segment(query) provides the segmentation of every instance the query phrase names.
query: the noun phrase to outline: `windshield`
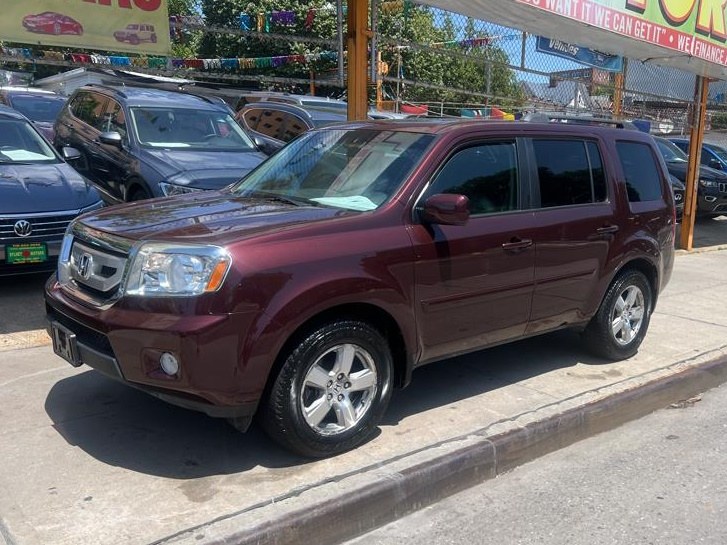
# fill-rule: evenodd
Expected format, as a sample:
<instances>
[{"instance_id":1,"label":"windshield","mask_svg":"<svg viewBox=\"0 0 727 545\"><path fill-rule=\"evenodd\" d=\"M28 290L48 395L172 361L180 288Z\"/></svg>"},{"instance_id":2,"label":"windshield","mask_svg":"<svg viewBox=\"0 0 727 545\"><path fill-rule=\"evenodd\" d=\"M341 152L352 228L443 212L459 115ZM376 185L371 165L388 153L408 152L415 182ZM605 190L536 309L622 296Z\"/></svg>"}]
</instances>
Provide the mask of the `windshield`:
<instances>
[{"instance_id":1,"label":"windshield","mask_svg":"<svg viewBox=\"0 0 727 545\"><path fill-rule=\"evenodd\" d=\"M12 107L33 121L38 122L42 122L53 123L65 102L64 97L52 96L13 95L10 99Z\"/></svg>"},{"instance_id":2,"label":"windshield","mask_svg":"<svg viewBox=\"0 0 727 545\"><path fill-rule=\"evenodd\" d=\"M282 149L244 179L233 191L240 195L251 196L262 193L267 195L299 201L305 201L338 208L363 211L373 210L390 199L425 152L433 137L429 135L407 132L360 129L332 129L309 132Z\"/></svg>"},{"instance_id":3,"label":"windshield","mask_svg":"<svg viewBox=\"0 0 727 545\"><path fill-rule=\"evenodd\" d=\"M707 146L709 150L715 154L719 159L726 163L727 163L727 151L723 148L715 146Z\"/></svg>"},{"instance_id":4,"label":"windshield","mask_svg":"<svg viewBox=\"0 0 727 545\"><path fill-rule=\"evenodd\" d=\"M131 114L137 137L143 147L163 148L192 149L200 151L256 151L254 144L230 114L223 111L174 108L142 107L131 108Z\"/></svg>"},{"instance_id":5,"label":"windshield","mask_svg":"<svg viewBox=\"0 0 727 545\"><path fill-rule=\"evenodd\" d=\"M30 124L26 121L18 119L0 119L0 164L53 163L60 161L52 149Z\"/></svg>"},{"instance_id":6,"label":"windshield","mask_svg":"<svg viewBox=\"0 0 727 545\"><path fill-rule=\"evenodd\" d=\"M660 152L666 162L687 162L688 158L684 152L677 146L671 142L663 140L655 139Z\"/></svg>"}]
</instances>

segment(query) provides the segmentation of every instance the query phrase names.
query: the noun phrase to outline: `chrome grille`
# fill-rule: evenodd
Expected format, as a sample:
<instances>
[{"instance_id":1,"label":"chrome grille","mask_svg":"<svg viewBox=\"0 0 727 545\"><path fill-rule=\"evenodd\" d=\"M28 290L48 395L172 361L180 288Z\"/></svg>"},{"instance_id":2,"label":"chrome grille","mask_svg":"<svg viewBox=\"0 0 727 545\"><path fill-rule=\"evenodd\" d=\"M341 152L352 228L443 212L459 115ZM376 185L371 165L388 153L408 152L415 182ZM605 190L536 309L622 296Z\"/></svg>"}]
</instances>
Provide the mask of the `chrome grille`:
<instances>
[{"instance_id":1,"label":"chrome grille","mask_svg":"<svg viewBox=\"0 0 727 545\"><path fill-rule=\"evenodd\" d=\"M719 191L722 193L727 193L727 183L719 183Z\"/></svg>"},{"instance_id":2,"label":"chrome grille","mask_svg":"<svg viewBox=\"0 0 727 545\"><path fill-rule=\"evenodd\" d=\"M62 254L59 261L58 278L64 291L82 302L95 307L108 308L121 296L129 255L132 248L131 241L118 236L93 229L77 221L71 229L72 242L66 255Z\"/></svg>"},{"instance_id":3,"label":"chrome grille","mask_svg":"<svg viewBox=\"0 0 727 545\"><path fill-rule=\"evenodd\" d=\"M105 294L115 289L120 285L127 259L125 256L113 255L75 240L71 252L70 266L71 277L75 283Z\"/></svg>"},{"instance_id":4,"label":"chrome grille","mask_svg":"<svg viewBox=\"0 0 727 545\"><path fill-rule=\"evenodd\" d=\"M78 211L68 212L56 212L45 214L31 214L23 215L17 214L0 216L0 241L7 242L41 242L54 240L58 240L62 238L70 222L78 215ZM31 235L22 237L15 233L15 223L25 220L31 224L32 230Z\"/></svg>"}]
</instances>

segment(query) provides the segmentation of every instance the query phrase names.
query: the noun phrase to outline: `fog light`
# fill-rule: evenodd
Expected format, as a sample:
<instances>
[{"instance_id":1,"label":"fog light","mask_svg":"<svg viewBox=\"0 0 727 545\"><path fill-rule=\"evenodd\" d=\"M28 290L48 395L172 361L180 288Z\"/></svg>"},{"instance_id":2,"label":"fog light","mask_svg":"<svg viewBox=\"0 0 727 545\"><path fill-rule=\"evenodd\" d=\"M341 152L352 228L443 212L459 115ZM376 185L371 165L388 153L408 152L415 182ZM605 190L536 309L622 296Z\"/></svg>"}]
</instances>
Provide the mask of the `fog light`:
<instances>
[{"instance_id":1,"label":"fog light","mask_svg":"<svg viewBox=\"0 0 727 545\"><path fill-rule=\"evenodd\" d=\"M706 196L704 197L707 202L713 202L717 200L717 197L710 196Z\"/></svg>"},{"instance_id":2,"label":"fog light","mask_svg":"<svg viewBox=\"0 0 727 545\"><path fill-rule=\"evenodd\" d=\"M173 376L177 374L179 370L179 363L176 357L170 353L166 352L161 355L160 360L160 364L163 371L168 375Z\"/></svg>"}]
</instances>

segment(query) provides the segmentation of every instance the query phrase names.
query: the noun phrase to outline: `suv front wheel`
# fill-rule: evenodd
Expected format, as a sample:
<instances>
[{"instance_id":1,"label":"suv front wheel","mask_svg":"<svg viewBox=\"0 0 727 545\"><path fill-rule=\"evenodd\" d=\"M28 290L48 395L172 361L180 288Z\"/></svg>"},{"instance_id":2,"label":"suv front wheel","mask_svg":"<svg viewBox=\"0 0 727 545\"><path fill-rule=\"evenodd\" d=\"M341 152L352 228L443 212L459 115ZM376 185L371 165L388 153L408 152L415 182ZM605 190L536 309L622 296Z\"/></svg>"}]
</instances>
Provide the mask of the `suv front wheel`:
<instances>
[{"instance_id":1,"label":"suv front wheel","mask_svg":"<svg viewBox=\"0 0 727 545\"><path fill-rule=\"evenodd\" d=\"M375 433L377 424L385 411L391 395L392 373L392 357L386 340L377 329L364 322L352 320L338 320L314 329L287 356L266 400L261 408L261 424L269 436L284 446L306 457L323 457L338 454L356 447L369 439Z\"/></svg>"},{"instance_id":2,"label":"suv front wheel","mask_svg":"<svg viewBox=\"0 0 727 545\"><path fill-rule=\"evenodd\" d=\"M610 286L597 313L591 320L584 333L584 339L589 349L596 355L613 360L622 360L632 356L636 353L646 334L653 306L653 299L651 286L643 273L633 270L620 274Z\"/></svg>"}]
</instances>

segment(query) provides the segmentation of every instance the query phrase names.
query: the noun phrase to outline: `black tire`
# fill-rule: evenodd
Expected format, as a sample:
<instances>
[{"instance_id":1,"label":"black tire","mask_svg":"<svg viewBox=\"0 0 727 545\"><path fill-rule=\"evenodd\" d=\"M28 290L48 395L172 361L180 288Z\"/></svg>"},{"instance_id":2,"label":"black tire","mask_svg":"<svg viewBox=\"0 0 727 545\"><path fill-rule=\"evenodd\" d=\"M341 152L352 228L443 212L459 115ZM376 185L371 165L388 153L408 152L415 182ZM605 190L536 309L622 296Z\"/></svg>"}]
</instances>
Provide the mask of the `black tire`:
<instances>
[{"instance_id":1,"label":"black tire","mask_svg":"<svg viewBox=\"0 0 727 545\"><path fill-rule=\"evenodd\" d=\"M128 202L140 201L151 198L151 197L144 189L140 188L135 188L132 192L128 197Z\"/></svg>"},{"instance_id":2,"label":"black tire","mask_svg":"<svg viewBox=\"0 0 727 545\"><path fill-rule=\"evenodd\" d=\"M331 456L350 450L367 441L375 434L377 426L387 407L392 392L392 356L387 342L380 332L364 322L352 320L338 320L316 328L302 338L301 342L288 354L267 396L261 404L259 417L262 427L271 438L286 448L303 456L317 458Z\"/></svg>"},{"instance_id":3,"label":"black tire","mask_svg":"<svg viewBox=\"0 0 727 545\"><path fill-rule=\"evenodd\" d=\"M653 300L652 289L646 277L640 272L632 270L621 273L611 284L596 314L591 320L584 332L583 337L588 349L597 356L616 361L631 357L636 353L646 334L653 309ZM634 298L631 303L629 295Z\"/></svg>"}]
</instances>

